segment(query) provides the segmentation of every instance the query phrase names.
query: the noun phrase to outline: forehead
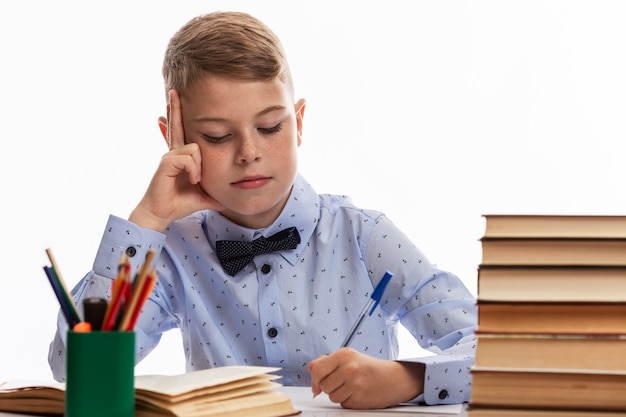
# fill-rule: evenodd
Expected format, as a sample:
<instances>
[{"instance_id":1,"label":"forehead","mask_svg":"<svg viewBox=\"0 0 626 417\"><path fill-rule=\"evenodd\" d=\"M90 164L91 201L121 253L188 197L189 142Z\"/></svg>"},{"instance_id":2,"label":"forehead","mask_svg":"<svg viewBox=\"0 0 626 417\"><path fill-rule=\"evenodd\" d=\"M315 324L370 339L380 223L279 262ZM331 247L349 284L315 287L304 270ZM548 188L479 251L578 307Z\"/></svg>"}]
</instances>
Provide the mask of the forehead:
<instances>
[{"instance_id":1,"label":"forehead","mask_svg":"<svg viewBox=\"0 0 626 417\"><path fill-rule=\"evenodd\" d=\"M215 117L232 118L232 114L257 114L270 107L281 107L288 108L293 107L293 99L291 90L287 84L278 79L268 81L250 80L244 80L221 76L209 75L198 80L180 93L184 113L193 118Z\"/></svg>"}]
</instances>

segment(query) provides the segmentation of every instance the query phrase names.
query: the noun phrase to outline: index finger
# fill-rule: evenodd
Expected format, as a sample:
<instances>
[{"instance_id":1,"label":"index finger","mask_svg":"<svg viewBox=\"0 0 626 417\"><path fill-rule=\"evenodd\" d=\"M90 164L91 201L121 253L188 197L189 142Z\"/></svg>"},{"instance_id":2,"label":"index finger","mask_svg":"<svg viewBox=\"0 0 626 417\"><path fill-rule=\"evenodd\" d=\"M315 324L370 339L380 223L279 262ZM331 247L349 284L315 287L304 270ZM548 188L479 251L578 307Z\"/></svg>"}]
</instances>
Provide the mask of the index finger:
<instances>
[{"instance_id":1,"label":"index finger","mask_svg":"<svg viewBox=\"0 0 626 417\"><path fill-rule=\"evenodd\" d=\"M311 386L314 396L318 395L322 390L320 385L324 379L337 370L339 363L330 355L323 355L309 362L307 368L311 375Z\"/></svg>"},{"instance_id":2,"label":"index finger","mask_svg":"<svg viewBox=\"0 0 626 417\"><path fill-rule=\"evenodd\" d=\"M180 98L176 90L170 90L169 95L170 103L169 103L168 126L168 139L171 150L179 148L185 145L184 130L182 120L182 112Z\"/></svg>"}]
</instances>

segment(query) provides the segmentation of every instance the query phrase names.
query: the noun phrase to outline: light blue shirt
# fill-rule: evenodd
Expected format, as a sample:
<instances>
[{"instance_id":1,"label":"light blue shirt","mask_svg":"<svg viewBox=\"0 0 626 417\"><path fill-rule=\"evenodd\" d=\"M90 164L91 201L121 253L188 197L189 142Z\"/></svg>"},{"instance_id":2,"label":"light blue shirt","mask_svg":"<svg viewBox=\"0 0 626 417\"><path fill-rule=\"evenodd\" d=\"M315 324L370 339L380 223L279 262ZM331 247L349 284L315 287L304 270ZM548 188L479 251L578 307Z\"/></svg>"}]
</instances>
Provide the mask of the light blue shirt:
<instances>
[{"instance_id":1,"label":"light blue shirt","mask_svg":"<svg viewBox=\"0 0 626 417\"><path fill-rule=\"evenodd\" d=\"M387 269L394 274L376 311L365 320L351 343L352 348L378 358L396 359L398 354L397 329L398 321L408 329L422 347L433 351L436 355L411 360L426 364L425 393L418 399L430 404L469 402L471 382L469 370L473 363L475 344L474 334L477 318L475 299L455 275L437 269L413 243L382 213L358 208L346 196L318 195L302 177L298 175L286 206L277 220L266 229L252 230L233 223L215 211L201 211L172 223L164 234L140 228L126 220L110 216L91 272L71 291L77 303L89 296L110 296L111 280L115 277L121 253L137 253L130 259L137 269L150 248L155 248L158 283L143 309L136 327L137 362L146 356L158 343L163 332L176 328L181 331L188 371L226 365L259 365L280 367L283 385L311 385L307 365L310 360L338 349ZM215 253L215 242L222 239L250 241L262 235L267 237L291 225L297 227L302 240L296 249L258 256L233 277L223 272ZM63 380L65 373L65 323L60 316L56 336L50 347L49 360L55 379Z\"/></svg>"}]
</instances>

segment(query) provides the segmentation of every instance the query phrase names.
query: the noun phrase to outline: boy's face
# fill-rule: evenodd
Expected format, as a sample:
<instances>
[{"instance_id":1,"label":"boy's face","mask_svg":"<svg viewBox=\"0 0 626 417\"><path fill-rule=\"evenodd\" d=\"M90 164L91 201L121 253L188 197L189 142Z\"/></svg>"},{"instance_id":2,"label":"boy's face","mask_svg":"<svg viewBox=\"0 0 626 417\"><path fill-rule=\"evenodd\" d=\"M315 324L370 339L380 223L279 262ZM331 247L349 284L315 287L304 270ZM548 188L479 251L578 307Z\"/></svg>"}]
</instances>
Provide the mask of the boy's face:
<instances>
[{"instance_id":1,"label":"boy's face","mask_svg":"<svg viewBox=\"0 0 626 417\"><path fill-rule=\"evenodd\" d=\"M202 172L201 185L204 191L222 204L225 208L222 212L226 217L237 223L250 228L261 228L269 226L279 215L286 202L297 172L297 149L301 142L302 117L304 112L304 99L294 105L291 92L281 80L266 81L245 81L210 75L195 83L180 94L185 143L196 143L200 147Z\"/></svg>"}]
</instances>

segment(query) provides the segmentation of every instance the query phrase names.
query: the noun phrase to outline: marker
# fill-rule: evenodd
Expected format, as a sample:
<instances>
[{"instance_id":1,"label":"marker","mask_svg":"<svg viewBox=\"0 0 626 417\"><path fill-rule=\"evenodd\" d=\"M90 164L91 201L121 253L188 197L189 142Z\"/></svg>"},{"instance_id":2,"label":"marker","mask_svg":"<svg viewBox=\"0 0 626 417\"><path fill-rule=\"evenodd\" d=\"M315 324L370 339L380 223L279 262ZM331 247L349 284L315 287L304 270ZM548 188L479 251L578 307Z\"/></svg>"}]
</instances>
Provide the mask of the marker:
<instances>
[{"instance_id":1,"label":"marker","mask_svg":"<svg viewBox=\"0 0 626 417\"><path fill-rule=\"evenodd\" d=\"M93 331L101 330L103 324L106 311L108 305L106 299L99 297L90 297L83 300L83 311L84 321L89 323Z\"/></svg>"},{"instance_id":2,"label":"marker","mask_svg":"<svg viewBox=\"0 0 626 417\"><path fill-rule=\"evenodd\" d=\"M382 298L384 292L386 287L393 275L390 271L386 271L372 294L370 299L358 317L355 323L351 329L341 347L347 347L360 327L366 316L371 316Z\"/></svg>"}]
</instances>

